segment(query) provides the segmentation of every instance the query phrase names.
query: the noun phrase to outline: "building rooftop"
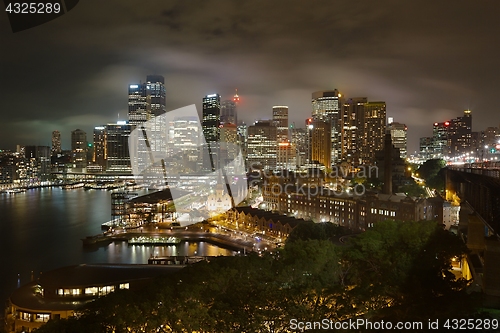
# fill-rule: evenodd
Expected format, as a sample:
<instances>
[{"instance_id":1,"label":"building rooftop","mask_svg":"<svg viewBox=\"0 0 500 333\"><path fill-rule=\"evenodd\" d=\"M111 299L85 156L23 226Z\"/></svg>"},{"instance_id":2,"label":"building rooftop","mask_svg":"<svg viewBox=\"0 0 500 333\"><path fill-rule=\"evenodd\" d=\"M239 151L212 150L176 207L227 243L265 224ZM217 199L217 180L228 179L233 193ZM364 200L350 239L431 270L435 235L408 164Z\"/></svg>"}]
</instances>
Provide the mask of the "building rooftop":
<instances>
[{"instance_id":1,"label":"building rooftop","mask_svg":"<svg viewBox=\"0 0 500 333\"><path fill-rule=\"evenodd\" d=\"M94 286L103 286L154 278L160 276L174 273L183 268L183 266L171 265L149 265L115 264L82 264L80 265L68 266L43 273L39 279L22 286L13 292L10 298L11 302L18 307L32 310L45 311L68 310L73 310L78 308L92 300L72 297L44 297L37 290L40 285L44 290L48 289L71 288L82 288Z\"/></svg>"}]
</instances>

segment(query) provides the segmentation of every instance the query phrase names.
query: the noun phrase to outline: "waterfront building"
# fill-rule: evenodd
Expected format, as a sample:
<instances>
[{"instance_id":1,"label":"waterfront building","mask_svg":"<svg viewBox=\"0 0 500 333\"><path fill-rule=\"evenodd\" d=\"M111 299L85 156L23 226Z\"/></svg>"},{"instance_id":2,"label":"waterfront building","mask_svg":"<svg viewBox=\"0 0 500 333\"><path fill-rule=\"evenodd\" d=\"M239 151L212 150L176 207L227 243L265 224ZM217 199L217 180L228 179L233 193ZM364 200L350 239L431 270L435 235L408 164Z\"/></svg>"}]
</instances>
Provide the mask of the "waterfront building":
<instances>
[{"instance_id":1,"label":"waterfront building","mask_svg":"<svg viewBox=\"0 0 500 333\"><path fill-rule=\"evenodd\" d=\"M18 158L16 154L9 152L2 151L0 154L0 184L5 185L14 183L14 181L18 179L17 168Z\"/></svg>"},{"instance_id":2,"label":"waterfront building","mask_svg":"<svg viewBox=\"0 0 500 333\"><path fill-rule=\"evenodd\" d=\"M71 160L74 165L74 171L79 172L85 172L87 164L87 141L86 132L79 129L77 129L71 132L71 148L72 160Z\"/></svg>"},{"instance_id":3,"label":"waterfront building","mask_svg":"<svg viewBox=\"0 0 500 333\"><path fill-rule=\"evenodd\" d=\"M30 184L34 184L43 181L49 180L50 176L51 167L50 146L24 146L24 157L26 162L27 170L27 177Z\"/></svg>"},{"instance_id":4,"label":"waterfront building","mask_svg":"<svg viewBox=\"0 0 500 333\"><path fill-rule=\"evenodd\" d=\"M129 140L130 134L133 129L133 126L123 121L112 124L107 124L105 129L106 147L106 172L111 173L123 173L130 174L132 171L129 150Z\"/></svg>"},{"instance_id":5,"label":"waterfront building","mask_svg":"<svg viewBox=\"0 0 500 333\"><path fill-rule=\"evenodd\" d=\"M100 171L104 171L106 167L107 155L107 135L106 126L95 126L93 134L93 145L94 147L93 152L93 156L92 161L94 166L100 167Z\"/></svg>"},{"instance_id":6,"label":"waterfront building","mask_svg":"<svg viewBox=\"0 0 500 333\"><path fill-rule=\"evenodd\" d=\"M132 265L116 264L110 265L88 264L65 267L42 273L39 278L17 289L10 297L5 319L7 332L11 333L24 332L32 332L50 320L64 319L72 316L80 309L97 298L121 289L140 290L144 287L153 279L159 276L176 272L184 267L179 265Z\"/></svg>"},{"instance_id":7,"label":"waterfront building","mask_svg":"<svg viewBox=\"0 0 500 333\"><path fill-rule=\"evenodd\" d=\"M274 212L248 207L234 207L226 212L226 220L235 227L253 231L280 238L284 241L291 232L299 223L305 221L302 219L288 216Z\"/></svg>"},{"instance_id":8,"label":"waterfront building","mask_svg":"<svg viewBox=\"0 0 500 333\"><path fill-rule=\"evenodd\" d=\"M61 148L61 135L60 131L56 130L52 132L52 141L51 139L52 144L51 151L51 156L56 156L61 153L62 149Z\"/></svg>"}]
</instances>

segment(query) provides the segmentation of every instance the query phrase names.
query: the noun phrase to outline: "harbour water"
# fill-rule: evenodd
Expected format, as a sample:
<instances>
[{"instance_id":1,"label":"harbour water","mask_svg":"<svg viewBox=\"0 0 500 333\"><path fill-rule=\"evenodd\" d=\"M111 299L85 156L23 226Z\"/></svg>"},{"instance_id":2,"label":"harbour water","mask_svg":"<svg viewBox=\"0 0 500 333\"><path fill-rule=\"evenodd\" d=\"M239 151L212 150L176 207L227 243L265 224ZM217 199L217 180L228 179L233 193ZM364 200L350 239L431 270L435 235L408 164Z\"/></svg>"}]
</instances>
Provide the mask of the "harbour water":
<instances>
[{"instance_id":1,"label":"harbour water","mask_svg":"<svg viewBox=\"0 0 500 333\"><path fill-rule=\"evenodd\" d=\"M81 241L84 237L102 232L101 223L110 220L111 207L110 209L111 192L103 190L85 190L81 188L68 190L55 187L26 190L26 192L13 194L0 194L0 299L5 301L16 287L30 281L32 273L35 279L42 272L64 266L85 263L118 263L145 264L151 255L163 256L180 255L204 255L208 256L221 255L233 255L232 251L203 242L182 242L178 244L166 246L142 245L129 246L126 242L114 243L100 247L84 248Z\"/></svg>"}]
</instances>

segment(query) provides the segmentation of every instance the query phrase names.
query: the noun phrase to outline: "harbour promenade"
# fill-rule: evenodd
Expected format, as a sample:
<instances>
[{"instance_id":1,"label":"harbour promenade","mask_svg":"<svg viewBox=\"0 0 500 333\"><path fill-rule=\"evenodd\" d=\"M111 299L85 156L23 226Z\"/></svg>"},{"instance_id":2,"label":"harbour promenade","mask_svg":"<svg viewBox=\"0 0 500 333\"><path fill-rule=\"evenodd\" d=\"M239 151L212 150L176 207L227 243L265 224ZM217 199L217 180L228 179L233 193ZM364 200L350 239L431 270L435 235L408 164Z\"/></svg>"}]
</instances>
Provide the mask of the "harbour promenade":
<instances>
[{"instance_id":1,"label":"harbour promenade","mask_svg":"<svg viewBox=\"0 0 500 333\"><path fill-rule=\"evenodd\" d=\"M178 243L180 241L192 241L197 242L204 241L219 246L237 251L246 252L269 250L273 249L276 245L272 242L242 231L236 231L214 227L201 227L197 226L183 227L159 227L154 225L144 225L140 227L130 228L115 228L93 236L89 236L81 240L84 246L103 246L112 242L126 241L137 245L137 239L143 238L145 244L149 244L166 245Z\"/></svg>"}]
</instances>

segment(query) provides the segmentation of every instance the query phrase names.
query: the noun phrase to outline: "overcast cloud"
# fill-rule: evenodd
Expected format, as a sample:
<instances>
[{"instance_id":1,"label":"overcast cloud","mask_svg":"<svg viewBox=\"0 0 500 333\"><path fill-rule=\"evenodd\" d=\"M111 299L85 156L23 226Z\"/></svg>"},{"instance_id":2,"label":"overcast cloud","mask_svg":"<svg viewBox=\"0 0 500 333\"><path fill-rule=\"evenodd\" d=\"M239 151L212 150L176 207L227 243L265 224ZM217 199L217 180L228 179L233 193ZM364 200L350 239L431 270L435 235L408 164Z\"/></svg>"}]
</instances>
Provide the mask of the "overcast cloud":
<instances>
[{"instance_id":1,"label":"overcast cloud","mask_svg":"<svg viewBox=\"0 0 500 333\"><path fill-rule=\"evenodd\" d=\"M127 118L127 85L145 79L147 74L162 74L166 79L168 110L195 103L200 110L203 95L216 92L229 99L237 88L242 99L238 117L249 123L259 118L270 118L273 105L289 105L290 121L301 127L311 112L311 92L337 88L344 96L386 101L389 116L408 125L411 152L418 148L418 137L431 135L432 123L460 116L467 107L473 111L473 130L477 131L500 124L500 113L497 107L497 88L499 84L500 26L497 19L500 8L498 1L353 1L232 0L174 1L83 0L69 13L44 25L15 34L11 32L5 13L0 15L0 111L3 126L0 132L0 148L14 148L15 144L31 144L50 145L50 133L57 128L63 133L63 148L69 148L70 131L79 128L87 131L90 142L93 126Z\"/></svg>"}]
</instances>

